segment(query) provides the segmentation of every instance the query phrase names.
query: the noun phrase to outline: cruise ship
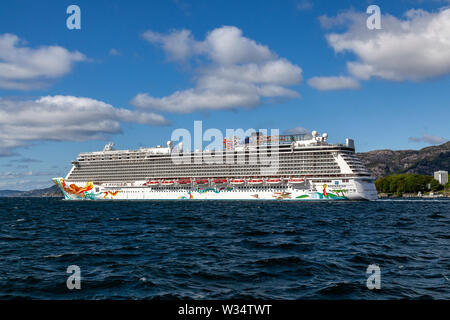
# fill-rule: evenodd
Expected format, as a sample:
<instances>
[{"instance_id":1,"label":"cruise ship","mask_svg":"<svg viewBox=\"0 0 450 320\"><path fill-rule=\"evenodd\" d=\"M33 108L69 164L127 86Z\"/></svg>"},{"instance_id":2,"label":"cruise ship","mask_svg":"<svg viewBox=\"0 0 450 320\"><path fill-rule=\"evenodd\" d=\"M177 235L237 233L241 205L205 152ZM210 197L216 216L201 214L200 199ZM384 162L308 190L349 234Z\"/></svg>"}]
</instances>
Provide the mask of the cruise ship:
<instances>
[{"instance_id":1,"label":"cruise ship","mask_svg":"<svg viewBox=\"0 0 450 320\"><path fill-rule=\"evenodd\" d=\"M53 178L54 182L61 190L67 200L210 200L314 200L376 200L377 196L374 179L355 153L354 140L347 138L344 144L328 144L328 135L314 131L310 134L282 135L272 136L254 132L251 136L241 139L234 137L224 139L224 149L212 151L183 151L182 142L174 147L171 141L167 142L167 147L141 148L137 150L115 150L112 143L107 144L103 151L80 153L66 177Z\"/></svg>"}]
</instances>

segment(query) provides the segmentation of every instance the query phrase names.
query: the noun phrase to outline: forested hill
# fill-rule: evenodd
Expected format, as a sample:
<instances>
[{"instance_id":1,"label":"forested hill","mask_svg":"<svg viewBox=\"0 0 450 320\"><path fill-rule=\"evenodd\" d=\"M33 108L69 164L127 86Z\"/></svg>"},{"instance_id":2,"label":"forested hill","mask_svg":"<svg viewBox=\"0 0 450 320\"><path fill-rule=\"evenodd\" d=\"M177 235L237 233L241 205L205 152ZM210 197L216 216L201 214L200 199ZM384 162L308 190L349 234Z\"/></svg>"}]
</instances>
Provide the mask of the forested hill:
<instances>
[{"instance_id":1,"label":"forested hill","mask_svg":"<svg viewBox=\"0 0 450 320\"><path fill-rule=\"evenodd\" d=\"M450 141L440 145L427 147L420 150L402 150L398 151L388 150L376 150L357 154L360 158L376 178L380 178L391 174L410 173L415 173L429 175L433 175L434 171L443 170L450 171Z\"/></svg>"},{"instance_id":2,"label":"forested hill","mask_svg":"<svg viewBox=\"0 0 450 320\"><path fill-rule=\"evenodd\" d=\"M47 188L42 189L38 189L27 191L3 190L0 190L0 197L63 197L63 195L59 188L55 185L52 186Z\"/></svg>"}]
</instances>

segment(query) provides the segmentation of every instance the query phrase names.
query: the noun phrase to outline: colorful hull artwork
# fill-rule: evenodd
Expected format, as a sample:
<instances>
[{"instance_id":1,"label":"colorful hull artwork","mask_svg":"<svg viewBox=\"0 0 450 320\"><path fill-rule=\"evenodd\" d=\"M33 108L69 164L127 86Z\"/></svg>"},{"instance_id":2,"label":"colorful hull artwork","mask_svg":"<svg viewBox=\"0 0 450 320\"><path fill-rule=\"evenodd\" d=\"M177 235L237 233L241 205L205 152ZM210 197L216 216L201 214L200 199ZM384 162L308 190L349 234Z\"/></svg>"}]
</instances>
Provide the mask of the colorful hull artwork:
<instances>
[{"instance_id":1,"label":"colorful hull artwork","mask_svg":"<svg viewBox=\"0 0 450 320\"><path fill-rule=\"evenodd\" d=\"M315 192L312 196L316 199L327 199L334 200L332 199L339 200L347 200L349 199L345 196L346 190L334 190L335 194L331 193L332 192L327 192L327 184L324 184L323 187L323 191L322 193L318 192Z\"/></svg>"},{"instance_id":2,"label":"colorful hull artwork","mask_svg":"<svg viewBox=\"0 0 450 320\"><path fill-rule=\"evenodd\" d=\"M79 187L75 184L67 185L65 180L61 178L57 179L53 179L54 183L58 186L67 200L83 200L112 199L121 191L119 190L111 191L107 190L100 192L95 193L93 190L94 186L93 182L87 182L85 187Z\"/></svg>"},{"instance_id":3,"label":"colorful hull artwork","mask_svg":"<svg viewBox=\"0 0 450 320\"><path fill-rule=\"evenodd\" d=\"M119 187L111 189L89 182L77 185L73 183L68 183L64 178L56 178L52 180L61 190L66 200L178 200L187 200L191 199L200 200L304 200L348 200L359 199L348 195L348 191L344 189L329 191L326 184L317 186L317 190L302 189L298 189L287 186L271 189L257 188L253 187L249 188L244 188L229 186L215 187L179 188L173 187L167 190L164 188L153 188L146 186L137 186ZM320 188L320 192L316 191Z\"/></svg>"}]
</instances>

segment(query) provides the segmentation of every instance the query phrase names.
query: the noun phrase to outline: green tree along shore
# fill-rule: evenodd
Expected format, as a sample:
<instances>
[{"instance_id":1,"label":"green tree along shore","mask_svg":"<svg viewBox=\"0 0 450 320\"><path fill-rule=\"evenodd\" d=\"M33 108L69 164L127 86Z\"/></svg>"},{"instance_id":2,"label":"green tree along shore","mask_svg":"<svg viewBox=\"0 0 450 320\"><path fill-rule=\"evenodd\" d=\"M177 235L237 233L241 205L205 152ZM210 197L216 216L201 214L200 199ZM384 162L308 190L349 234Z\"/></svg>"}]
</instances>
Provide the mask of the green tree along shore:
<instances>
[{"instance_id":1,"label":"green tree along shore","mask_svg":"<svg viewBox=\"0 0 450 320\"><path fill-rule=\"evenodd\" d=\"M431 176L418 174L399 174L395 175L392 175L377 179L375 182L376 187L378 192L382 193L391 194L395 194L400 196L404 193L413 193L433 191L433 192L450 189L450 183L448 183L444 186L439 184L440 183Z\"/></svg>"}]
</instances>

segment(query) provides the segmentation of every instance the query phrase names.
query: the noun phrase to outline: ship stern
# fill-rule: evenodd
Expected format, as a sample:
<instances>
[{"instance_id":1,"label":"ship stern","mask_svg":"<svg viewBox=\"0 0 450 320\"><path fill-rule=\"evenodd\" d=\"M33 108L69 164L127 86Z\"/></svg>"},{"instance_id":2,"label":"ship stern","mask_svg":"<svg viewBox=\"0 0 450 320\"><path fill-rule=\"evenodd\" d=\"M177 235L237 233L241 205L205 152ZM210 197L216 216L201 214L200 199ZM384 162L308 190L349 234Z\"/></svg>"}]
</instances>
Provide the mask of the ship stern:
<instances>
[{"instance_id":1,"label":"ship stern","mask_svg":"<svg viewBox=\"0 0 450 320\"><path fill-rule=\"evenodd\" d=\"M354 194L354 199L357 200L364 200L373 201L378 199L378 193L376 189L376 187L374 183L374 178L370 177L372 178L359 179L355 180L356 194Z\"/></svg>"}]
</instances>

